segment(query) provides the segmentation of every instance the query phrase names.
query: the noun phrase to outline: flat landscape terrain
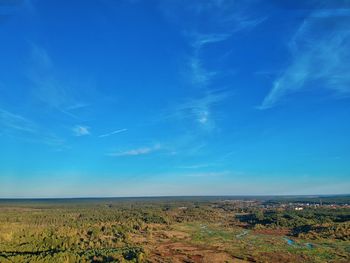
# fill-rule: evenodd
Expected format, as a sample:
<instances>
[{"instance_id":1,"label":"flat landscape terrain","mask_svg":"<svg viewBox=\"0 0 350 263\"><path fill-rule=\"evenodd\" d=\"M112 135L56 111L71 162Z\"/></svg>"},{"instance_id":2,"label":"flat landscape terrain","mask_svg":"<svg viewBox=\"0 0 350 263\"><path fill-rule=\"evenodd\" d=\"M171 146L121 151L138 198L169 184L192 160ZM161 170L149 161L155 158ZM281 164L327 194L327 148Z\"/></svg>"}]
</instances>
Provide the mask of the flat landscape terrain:
<instances>
[{"instance_id":1,"label":"flat landscape terrain","mask_svg":"<svg viewBox=\"0 0 350 263\"><path fill-rule=\"evenodd\" d=\"M350 262L350 196L323 196L321 197L189 197L82 199L14 200L0 200L0 262L214 262Z\"/></svg>"}]
</instances>

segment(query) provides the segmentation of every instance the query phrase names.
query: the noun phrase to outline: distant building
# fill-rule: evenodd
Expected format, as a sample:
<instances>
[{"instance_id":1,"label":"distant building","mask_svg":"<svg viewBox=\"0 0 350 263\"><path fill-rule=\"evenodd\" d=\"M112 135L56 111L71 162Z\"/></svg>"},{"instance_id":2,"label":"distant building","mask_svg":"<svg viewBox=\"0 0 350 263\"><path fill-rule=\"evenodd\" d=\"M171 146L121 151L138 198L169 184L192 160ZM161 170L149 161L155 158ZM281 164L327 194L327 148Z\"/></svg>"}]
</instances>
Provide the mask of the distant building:
<instances>
[{"instance_id":1,"label":"distant building","mask_svg":"<svg viewBox=\"0 0 350 263\"><path fill-rule=\"evenodd\" d=\"M294 210L298 211L303 210L303 207L295 207Z\"/></svg>"}]
</instances>

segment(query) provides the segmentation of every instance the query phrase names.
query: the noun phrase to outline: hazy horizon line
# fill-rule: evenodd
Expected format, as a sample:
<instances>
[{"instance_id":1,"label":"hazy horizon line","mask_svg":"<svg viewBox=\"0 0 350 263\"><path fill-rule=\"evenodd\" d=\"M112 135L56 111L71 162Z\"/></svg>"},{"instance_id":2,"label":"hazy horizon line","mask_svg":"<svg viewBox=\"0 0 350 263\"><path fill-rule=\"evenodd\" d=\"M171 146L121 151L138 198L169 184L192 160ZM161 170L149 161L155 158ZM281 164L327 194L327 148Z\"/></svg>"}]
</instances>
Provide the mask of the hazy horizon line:
<instances>
[{"instance_id":1,"label":"hazy horizon line","mask_svg":"<svg viewBox=\"0 0 350 263\"><path fill-rule=\"evenodd\" d=\"M114 199L139 198L137 199L146 198L198 198L213 197L211 198L220 197L311 197L321 197L344 196L350 196L350 193L343 193L341 194L257 194L235 195L155 195L133 196L92 196L70 197L0 197L0 201L7 200L44 200L67 199Z\"/></svg>"}]
</instances>

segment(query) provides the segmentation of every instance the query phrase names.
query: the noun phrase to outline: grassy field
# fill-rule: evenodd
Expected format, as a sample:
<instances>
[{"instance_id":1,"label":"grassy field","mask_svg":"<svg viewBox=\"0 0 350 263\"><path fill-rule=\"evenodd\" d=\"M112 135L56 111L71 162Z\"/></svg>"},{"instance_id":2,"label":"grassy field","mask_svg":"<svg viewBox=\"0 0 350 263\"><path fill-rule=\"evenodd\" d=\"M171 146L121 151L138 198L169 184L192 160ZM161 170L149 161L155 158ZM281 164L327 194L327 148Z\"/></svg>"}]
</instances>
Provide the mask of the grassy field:
<instances>
[{"instance_id":1,"label":"grassy field","mask_svg":"<svg viewBox=\"0 0 350 263\"><path fill-rule=\"evenodd\" d=\"M349 224L350 208L335 208L330 212L328 208L317 207L298 212L288 209L271 208L267 209L261 208L262 201L244 208L241 202L225 202L220 199L131 199L57 200L8 201L4 200L0 202L0 262L350 262L350 231Z\"/></svg>"}]
</instances>

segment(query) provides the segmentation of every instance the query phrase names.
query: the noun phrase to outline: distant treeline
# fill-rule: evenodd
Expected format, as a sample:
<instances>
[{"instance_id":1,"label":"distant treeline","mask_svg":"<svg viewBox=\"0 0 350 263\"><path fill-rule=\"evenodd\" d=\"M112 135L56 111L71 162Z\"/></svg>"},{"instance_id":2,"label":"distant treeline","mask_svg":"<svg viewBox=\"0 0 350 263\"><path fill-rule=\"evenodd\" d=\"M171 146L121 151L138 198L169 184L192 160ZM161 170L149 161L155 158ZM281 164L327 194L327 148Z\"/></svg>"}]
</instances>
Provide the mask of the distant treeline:
<instances>
[{"instance_id":1,"label":"distant treeline","mask_svg":"<svg viewBox=\"0 0 350 263\"><path fill-rule=\"evenodd\" d=\"M287 228L291 230L290 233L295 236L314 239L321 238L331 238L343 240L350 240L350 209L331 209L321 208L317 209L309 208L300 211L290 210L269 210L265 211L260 209L257 209L251 213L237 216L237 219L248 224L255 229L268 228Z\"/></svg>"}]
</instances>

